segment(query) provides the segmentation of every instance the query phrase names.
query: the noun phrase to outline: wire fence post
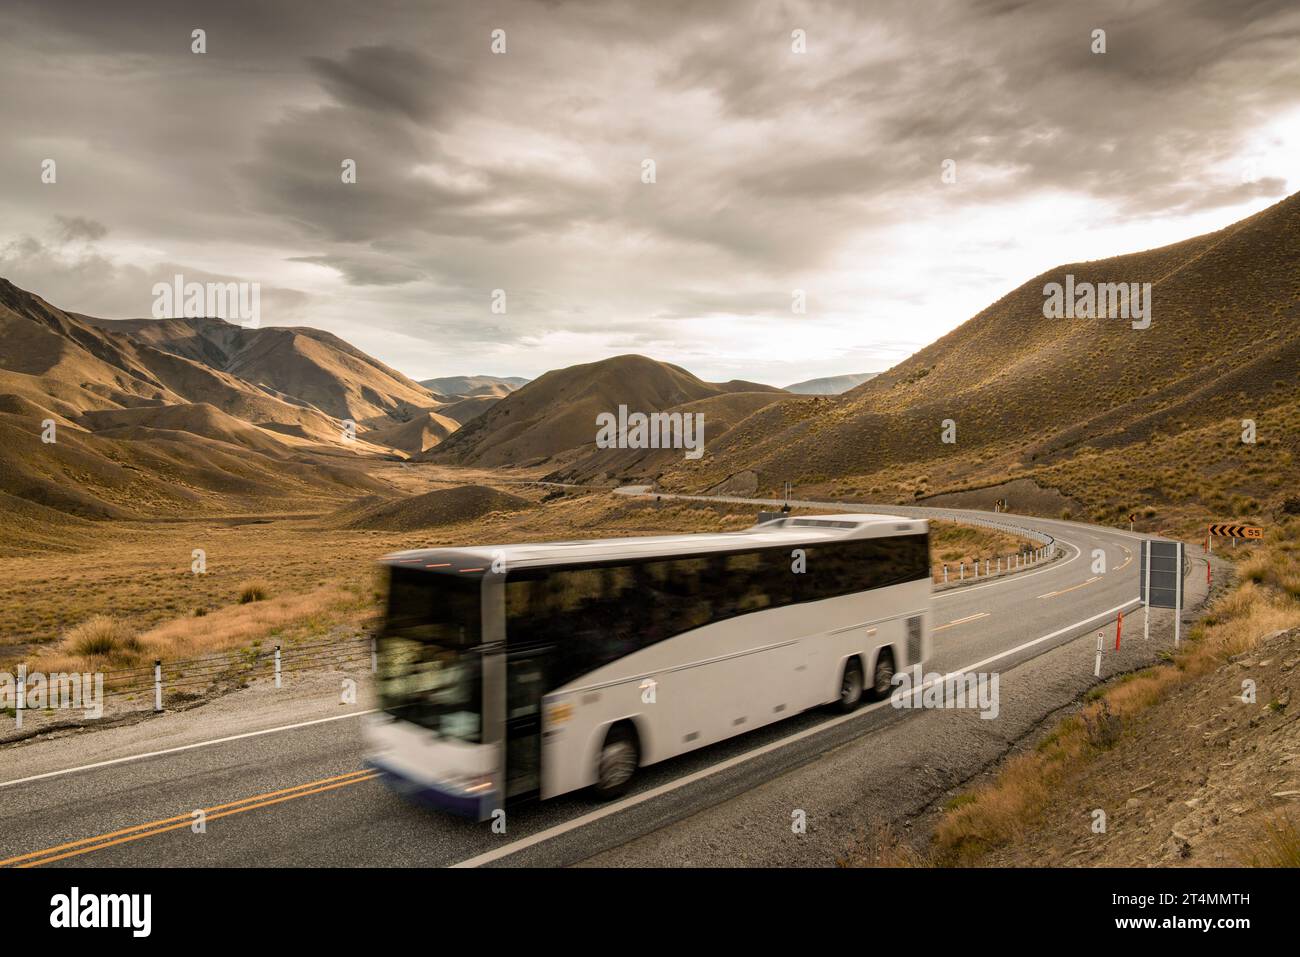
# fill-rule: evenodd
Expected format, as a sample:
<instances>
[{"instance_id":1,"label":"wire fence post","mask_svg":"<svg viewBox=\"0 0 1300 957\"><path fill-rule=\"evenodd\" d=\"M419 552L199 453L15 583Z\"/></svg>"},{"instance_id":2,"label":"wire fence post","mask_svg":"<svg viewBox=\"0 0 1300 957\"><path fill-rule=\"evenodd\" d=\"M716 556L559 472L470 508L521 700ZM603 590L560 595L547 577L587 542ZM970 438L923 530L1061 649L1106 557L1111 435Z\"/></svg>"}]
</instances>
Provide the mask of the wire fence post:
<instances>
[{"instance_id":1,"label":"wire fence post","mask_svg":"<svg viewBox=\"0 0 1300 957\"><path fill-rule=\"evenodd\" d=\"M162 702L162 682L161 659L155 659L154 668L154 709L155 713L159 713L163 711Z\"/></svg>"},{"instance_id":2,"label":"wire fence post","mask_svg":"<svg viewBox=\"0 0 1300 957\"><path fill-rule=\"evenodd\" d=\"M275 647L274 660L274 684L277 689L281 688L281 648L279 644Z\"/></svg>"}]
</instances>

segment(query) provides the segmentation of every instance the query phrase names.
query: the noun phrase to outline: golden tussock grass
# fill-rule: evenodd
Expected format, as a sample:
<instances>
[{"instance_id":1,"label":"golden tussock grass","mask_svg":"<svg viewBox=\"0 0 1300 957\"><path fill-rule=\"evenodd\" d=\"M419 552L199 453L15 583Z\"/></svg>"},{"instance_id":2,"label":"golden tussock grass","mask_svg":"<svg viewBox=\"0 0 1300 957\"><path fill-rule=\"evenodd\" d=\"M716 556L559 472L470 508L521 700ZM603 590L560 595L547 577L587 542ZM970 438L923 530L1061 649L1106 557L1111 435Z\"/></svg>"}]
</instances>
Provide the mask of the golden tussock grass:
<instances>
[{"instance_id":1,"label":"golden tussock grass","mask_svg":"<svg viewBox=\"0 0 1300 957\"><path fill-rule=\"evenodd\" d=\"M307 592L221 608L201 617L175 619L135 636L125 625L98 615L70 630L57 648L35 660L32 669L51 673L74 670L127 668L157 659L172 660L197 657L245 647L260 640L278 639L283 642L320 637L323 632L339 624L361 624L372 611L371 596L359 590L346 590L333 585ZM105 653L99 650L110 645L114 650Z\"/></svg>"},{"instance_id":2,"label":"golden tussock grass","mask_svg":"<svg viewBox=\"0 0 1300 957\"><path fill-rule=\"evenodd\" d=\"M107 664L132 662L139 654L142 648L138 637L128 624L106 615L95 615L72 628L65 634L62 644L69 654L83 661L98 661Z\"/></svg>"},{"instance_id":3,"label":"golden tussock grass","mask_svg":"<svg viewBox=\"0 0 1300 957\"><path fill-rule=\"evenodd\" d=\"M1300 830L1293 819L1288 816L1280 816L1266 822L1261 833L1256 835L1249 848L1238 855L1242 864L1253 867L1300 868Z\"/></svg>"},{"instance_id":4,"label":"golden tussock grass","mask_svg":"<svg viewBox=\"0 0 1300 957\"><path fill-rule=\"evenodd\" d=\"M238 587L238 600L241 605L265 600L269 595L270 587L264 579L255 579L241 582Z\"/></svg>"}]
</instances>

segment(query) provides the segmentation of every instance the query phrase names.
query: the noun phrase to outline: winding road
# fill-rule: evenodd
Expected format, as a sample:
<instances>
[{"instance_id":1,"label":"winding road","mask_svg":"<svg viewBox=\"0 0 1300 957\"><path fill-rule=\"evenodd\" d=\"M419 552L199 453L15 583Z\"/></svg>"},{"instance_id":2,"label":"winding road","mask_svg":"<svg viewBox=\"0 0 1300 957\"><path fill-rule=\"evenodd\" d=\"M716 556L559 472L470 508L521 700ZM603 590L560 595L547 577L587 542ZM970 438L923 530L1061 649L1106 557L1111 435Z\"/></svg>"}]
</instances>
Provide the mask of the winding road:
<instances>
[{"instance_id":1,"label":"winding road","mask_svg":"<svg viewBox=\"0 0 1300 957\"><path fill-rule=\"evenodd\" d=\"M997 672L1005 701L998 721L872 704L846 716L813 711L642 771L628 796L603 806L579 794L511 810L506 833L405 803L363 767L358 717L367 708L249 716L227 728L197 708L147 736L155 718L129 729L106 729L48 741L34 741L0 750L0 865L7 866L394 866L565 865L579 863L823 863L867 811L897 818L931 806L937 797L993 761L1036 722L1072 700L1092 681L1092 634L1105 629L1109 646L1117 613L1138 607L1137 554L1142 535L1071 522L970 511L799 501L790 504L814 509L888 512L957 520L997 520L1052 535L1064 553L1055 561L1017 573L935 593L933 671ZM1124 633L1135 658L1107 655L1105 675L1149 658L1156 641L1143 642L1140 610ZM790 848L787 803L821 816L816 838ZM771 507L771 501L717 497L721 501ZM1093 570L1097 551L1105 555L1105 573ZM755 804L766 798L774 820Z\"/></svg>"}]
</instances>

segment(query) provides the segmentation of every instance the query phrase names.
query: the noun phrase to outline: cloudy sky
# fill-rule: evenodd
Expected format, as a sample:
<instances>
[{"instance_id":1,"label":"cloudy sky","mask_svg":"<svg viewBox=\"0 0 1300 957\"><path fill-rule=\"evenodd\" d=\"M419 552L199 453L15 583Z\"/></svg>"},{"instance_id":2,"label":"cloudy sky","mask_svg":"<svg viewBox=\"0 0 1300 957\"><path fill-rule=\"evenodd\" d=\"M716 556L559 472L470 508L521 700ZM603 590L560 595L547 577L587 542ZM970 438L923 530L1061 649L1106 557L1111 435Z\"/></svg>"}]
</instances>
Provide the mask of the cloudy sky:
<instances>
[{"instance_id":1,"label":"cloudy sky","mask_svg":"<svg viewBox=\"0 0 1300 957\"><path fill-rule=\"evenodd\" d=\"M153 283L173 278L260 282L263 324L325 327L414 377L472 373L535 376L548 369L632 351L677 363L708 379L748 378L780 385L814 376L888 368L1049 266L1158 246L1231 223L1300 188L1300 8L1294 0L879 2L448 2L3 0L0 20L0 274L66 309L114 318L151 314ZM45 159L56 160L56 183L41 182ZM192 53L194 29L206 31L206 53ZM342 182L345 159L356 161L356 183ZM505 290L505 314L491 310L496 289ZM1105 53L1092 52L1097 29L1105 30ZM492 52L495 30L504 31L505 53ZM794 312L794 290L803 290L807 311Z\"/></svg>"}]
</instances>

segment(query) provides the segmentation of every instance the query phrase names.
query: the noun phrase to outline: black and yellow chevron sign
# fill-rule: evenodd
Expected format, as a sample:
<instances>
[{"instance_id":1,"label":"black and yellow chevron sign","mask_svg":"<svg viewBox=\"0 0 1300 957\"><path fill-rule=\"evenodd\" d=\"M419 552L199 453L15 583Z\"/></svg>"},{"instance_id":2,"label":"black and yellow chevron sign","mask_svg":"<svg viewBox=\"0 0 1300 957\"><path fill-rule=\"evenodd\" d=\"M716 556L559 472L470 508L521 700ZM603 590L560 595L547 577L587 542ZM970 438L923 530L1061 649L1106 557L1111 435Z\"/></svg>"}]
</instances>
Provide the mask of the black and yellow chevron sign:
<instances>
[{"instance_id":1,"label":"black and yellow chevron sign","mask_svg":"<svg viewBox=\"0 0 1300 957\"><path fill-rule=\"evenodd\" d=\"M1263 528L1236 524L1210 524L1208 528L1209 534L1214 536L1250 539L1262 539L1264 532Z\"/></svg>"}]
</instances>

